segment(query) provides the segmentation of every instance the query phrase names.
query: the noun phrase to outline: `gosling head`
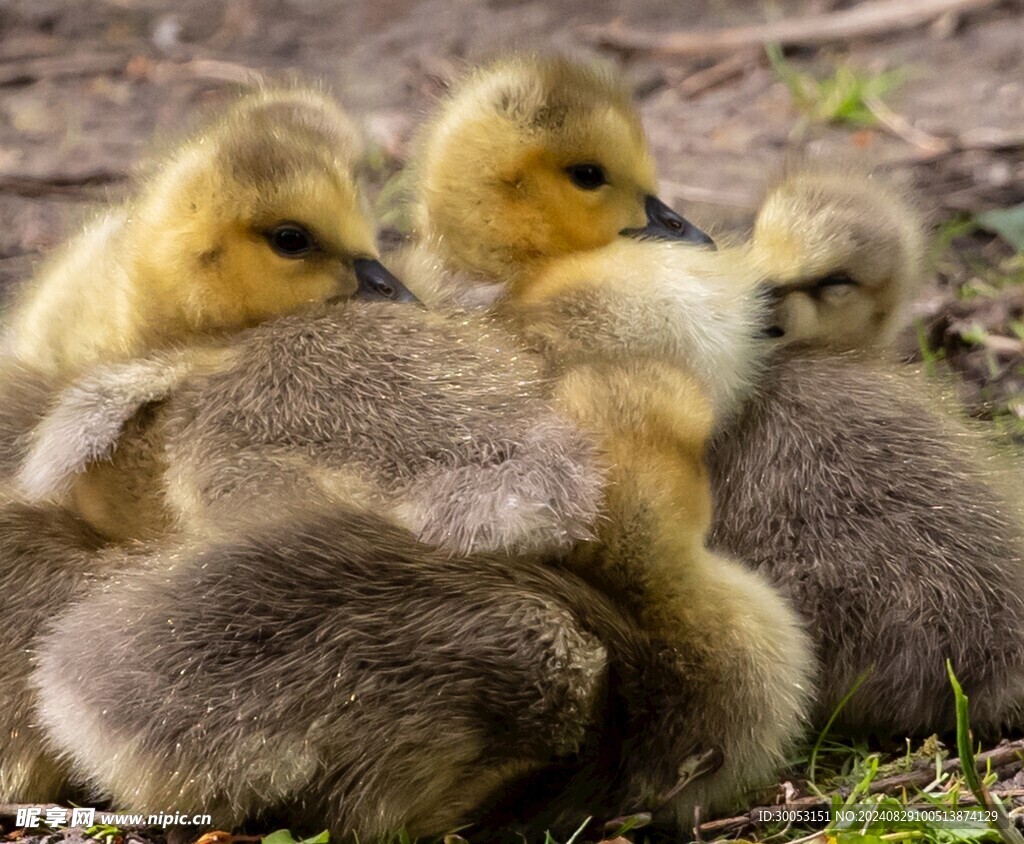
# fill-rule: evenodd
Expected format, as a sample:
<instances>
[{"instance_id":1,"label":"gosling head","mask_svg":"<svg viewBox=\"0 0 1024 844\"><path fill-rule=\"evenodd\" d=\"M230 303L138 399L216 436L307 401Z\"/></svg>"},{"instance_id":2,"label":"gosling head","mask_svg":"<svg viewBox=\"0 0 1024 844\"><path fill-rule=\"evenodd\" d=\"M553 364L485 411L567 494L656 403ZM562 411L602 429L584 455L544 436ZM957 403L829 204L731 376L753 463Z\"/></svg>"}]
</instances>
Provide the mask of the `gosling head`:
<instances>
[{"instance_id":1,"label":"gosling head","mask_svg":"<svg viewBox=\"0 0 1024 844\"><path fill-rule=\"evenodd\" d=\"M544 260L608 245L623 232L710 243L710 238L657 199L653 160L627 88L613 75L603 69L562 59L516 56L478 71L456 87L420 139L417 165L419 230L449 267L487 281L514 282Z\"/></svg>"},{"instance_id":2,"label":"gosling head","mask_svg":"<svg viewBox=\"0 0 1024 844\"><path fill-rule=\"evenodd\" d=\"M411 299L411 294L379 264L374 230L353 173L361 154L359 136L345 113L328 97L314 90L263 90L242 98L228 112L172 155L166 166L150 181L130 209L129 246L131 267L161 319L184 330L207 331L245 327L311 303L362 292L386 299Z\"/></svg>"},{"instance_id":3,"label":"gosling head","mask_svg":"<svg viewBox=\"0 0 1024 844\"><path fill-rule=\"evenodd\" d=\"M791 175L769 193L756 218L752 242L754 265L768 284L774 312L768 333L786 342L800 342L840 349L885 346L899 326L905 307L915 295L923 277L924 235L919 213L895 187L867 174L808 171Z\"/></svg>"}]
</instances>

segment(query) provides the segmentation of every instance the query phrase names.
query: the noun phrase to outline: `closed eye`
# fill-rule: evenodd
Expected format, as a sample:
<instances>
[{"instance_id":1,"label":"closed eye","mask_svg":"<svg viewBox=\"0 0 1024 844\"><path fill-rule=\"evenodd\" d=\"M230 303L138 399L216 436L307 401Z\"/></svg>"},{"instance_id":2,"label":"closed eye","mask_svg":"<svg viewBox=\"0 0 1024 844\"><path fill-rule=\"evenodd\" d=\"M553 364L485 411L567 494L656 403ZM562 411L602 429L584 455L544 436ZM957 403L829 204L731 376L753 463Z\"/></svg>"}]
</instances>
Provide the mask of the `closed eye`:
<instances>
[{"instance_id":1,"label":"closed eye","mask_svg":"<svg viewBox=\"0 0 1024 844\"><path fill-rule=\"evenodd\" d=\"M823 289L832 287L847 286L856 287L860 285L851 277L844 273L838 273L829 275L817 280L813 283L813 287L817 289Z\"/></svg>"},{"instance_id":2,"label":"closed eye","mask_svg":"<svg viewBox=\"0 0 1024 844\"><path fill-rule=\"evenodd\" d=\"M809 285L809 295L817 301L827 301L833 303L838 303L847 299L860 285L846 273L836 273L816 280Z\"/></svg>"}]
</instances>

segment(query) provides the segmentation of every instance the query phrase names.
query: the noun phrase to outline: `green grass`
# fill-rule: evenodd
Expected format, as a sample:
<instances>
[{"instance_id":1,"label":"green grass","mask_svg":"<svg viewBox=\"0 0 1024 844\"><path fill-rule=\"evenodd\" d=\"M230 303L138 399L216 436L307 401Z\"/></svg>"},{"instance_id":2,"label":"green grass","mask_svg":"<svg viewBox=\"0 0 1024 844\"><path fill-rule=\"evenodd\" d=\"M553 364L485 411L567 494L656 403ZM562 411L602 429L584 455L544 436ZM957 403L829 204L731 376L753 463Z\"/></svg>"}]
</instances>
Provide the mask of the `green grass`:
<instances>
[{"instance_id":1,"label":"green grass","mask_svg":"<svg viewBox=\"0 0 1024 844\"><path fill-rule=\"evenodd\" d=\"M115 825L107 824L97 824L85 830L85 835L104 844L112 844L123 839L123 834L121 829Z\"/></svg>"},{"instance_id":2,"label":"green grass","mask_svg":"<svg viewBox=\"0 0 1024 844\"><path fill-rule=\"evenodd\" d=\"M871 100L880 99L899 85L903 78L903 73L893 70L875 73L859 71L847 63L839 64L830 75L822 78L796 70L784 57L778 44L766 46L767 57L776 75L787 87L794 103L809 123L828 123L861 128L876 125L879 121L869 105Z\"/></svg>"},{"instance_id":3,"label":"green grass","mask_svg":"<svg viewBox=\"0 0 1024 844\"><path fill-rule=\"evenodd\" d=\"M1010 820L1002 803L988 788L989 784L979 776L976 770L974 750L974 741L970 731L968 701L955 675L951 664L947 660L947 671L954 691L956 712L958 754L961 759L964 779L980 806L996 814L996 819L993 823L1005 844L1024 844L1024 838Z\"/></svg>"},{"instance_id":4,"label":"green grass","mask_svg":"<svg viewBox=\"0 0 1024 844\"><path fill-rule=\"evenodd\" d=\"M805 760L790 771L790 782L802 783L801 794L819 798L819 805L829 808L832 820L826 825L777 824L745 832L745 840L781 844L809 841L831 844L913 841L955 844L974 842L1002 842L1006 844L1024 844L1024 837L1014 828L1001 803L990 793L997 776L992 770L976 773L973 741L969 727L967 700L950 670L956 701L958 758L967 762L962 771L948 772L941 770L950 753L936 736L930 737L914 748L908 740L901 752L880 750L866 741L829 737L826 729L810 746ZM884 792L876 792L881 781L917 770L929 771L930 783L922 787L887 788ZM999 819L993 824L979 818L963 820L954 824L938 822L933 815L966 810L995 812ZM919 810L918 817L908 817L908 810Z\"/></svg>"},{"instance_id":5,"label":"green grass","mask_svg":"<svg viewBox=\"0 0 1024 844\"><path fill-rule=\"evenodd\" d=\"M937 229L929 251L929 264L947 276L958 280L958 295L963 299L997 295L1008 286L1024 284L1024 205L974 215L959 215L942 223ZM980 231L987 231L996 235L1015 251L993 260L975 249L957 248L957 239L970 237Z\"/></svg>"},{"instance_id":6,"label":"green grass","mask_svg":"<svg viewBox=\"0 0 1024 844\"><path fill-rule=\"evenodd\" d=\"M263 837L262 844L327 844L330 840L330 834L326 830L314 836L301 839L295 839L289 830L279 830Z\"/></svg>"}]
</instances>

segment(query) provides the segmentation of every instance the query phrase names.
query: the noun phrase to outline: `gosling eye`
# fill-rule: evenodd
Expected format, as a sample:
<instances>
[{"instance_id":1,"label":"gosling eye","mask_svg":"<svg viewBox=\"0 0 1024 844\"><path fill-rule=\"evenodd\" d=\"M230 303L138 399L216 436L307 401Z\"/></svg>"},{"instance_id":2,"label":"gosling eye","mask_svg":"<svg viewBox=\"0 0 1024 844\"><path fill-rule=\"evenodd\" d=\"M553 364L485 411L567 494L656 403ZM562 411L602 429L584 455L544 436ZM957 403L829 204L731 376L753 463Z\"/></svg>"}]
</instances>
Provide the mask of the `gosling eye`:
<instances>
[{"instance_id":1,"label":"gosling eye","mask_svg":"<svg viewBox=\"0 0 1024 844\"><path fill-rule=\"evenodd\" d=\"M318 249L318 244L311 234L301 225L294 223L282 223L264 233L265 238L272 249L279 255L286 258L301 258Z\"/></svg>"},{"instance_id":2,"label":"gosling eye","mask_svg":"<svg viewBox=\"0 0 1024 844\"><path fill-rule=\"evenodd\" d=\"M595 190L608 183L606 173L600 165L593 163L584 163L567 166L564 170L569 176L574 185L584 190Z\"/></svg>"},{"instance_id":3,"label":"gosling eye","mask_svg":"<svg viewBox=\"0 0 1024 844\"><path fill-rule=\"evenodd\" d=\"M860 285L845 273L837 273L820 279L815 282L810 294L816 299L832 302L838 302L850 296L855 288Z\"/></svg>"},{"instance_id":4,"label":"gosling eye","mask_svg":"<svg viewBox=\"0 0 1024 844\"><path fill-rule=\"evenodd\" d=\"M837 287L854 287L859 286L855 280L845 273L837 273L822 278L816 281L814 285L815 289L820 290Z\"/></svg>"}]
</instances>

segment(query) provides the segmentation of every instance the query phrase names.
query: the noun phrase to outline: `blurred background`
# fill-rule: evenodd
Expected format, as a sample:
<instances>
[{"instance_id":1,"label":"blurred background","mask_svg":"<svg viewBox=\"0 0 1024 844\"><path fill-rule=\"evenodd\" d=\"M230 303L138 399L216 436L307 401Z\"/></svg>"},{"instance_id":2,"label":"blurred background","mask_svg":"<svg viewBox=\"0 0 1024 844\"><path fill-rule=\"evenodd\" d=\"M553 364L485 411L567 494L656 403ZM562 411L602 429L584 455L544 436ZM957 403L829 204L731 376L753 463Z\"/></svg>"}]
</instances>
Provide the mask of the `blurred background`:
<instances>
[{"instance_id":1,"label":"blurred background","mask_svg":"<svg viewBox=\"0 0 1024 844\"><path fill-rule=\"evenodd\" d=\"M181 0L0 0L0 287L9 288L79 225L97 203L117 198L149 149L188 128L196 112L260 78L321 79L365 125L373 145L371 182L378 212L391 239L404 233L400 172L413 130L451 79L469 63L515 47L600 56L621 66L631 79L660 168L662 196L713 233L743 229L767 185L789 159L803 154L873 161L915 186L934 226L931 284L903 341L903 353L932 367L946 361L959 376L957 385L970 412L993 422L1000 434L1024 440L1024 8L1023 0L772 0L653 0L647 3L594 0Z\"/></svg>"}]
</instances>

